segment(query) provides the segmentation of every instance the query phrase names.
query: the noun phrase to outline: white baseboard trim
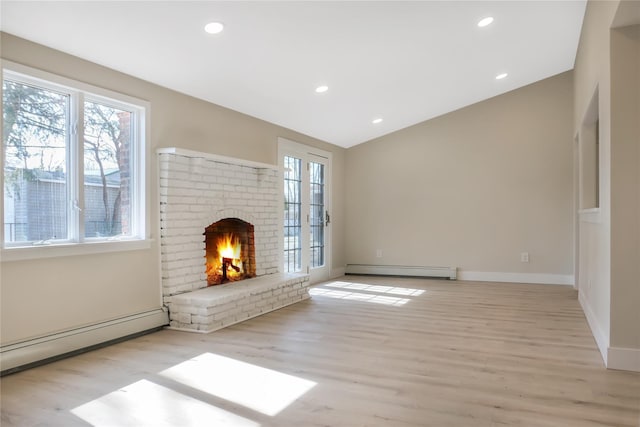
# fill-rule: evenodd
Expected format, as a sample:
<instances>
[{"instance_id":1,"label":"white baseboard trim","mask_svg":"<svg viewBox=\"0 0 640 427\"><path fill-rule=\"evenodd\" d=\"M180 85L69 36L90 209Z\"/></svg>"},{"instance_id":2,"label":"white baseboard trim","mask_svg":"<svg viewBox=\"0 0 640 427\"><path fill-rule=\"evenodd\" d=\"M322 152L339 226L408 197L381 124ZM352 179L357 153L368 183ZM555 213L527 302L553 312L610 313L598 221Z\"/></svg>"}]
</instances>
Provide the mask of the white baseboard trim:
<instances>
[{"instance_id":1,"label":"white baseboard trim","mask_svg":"<svg viewBox=\"0 0 640 427\"><path fill-rule=\"evenodd\" d=\"M604 334L604 332L600 326L595 315L592 310L587 299L582 292L579 292L578 300L582 308L598 348L603 359L604 365L608 367L608 336Z\"/></svg>"},{"instance_id":2,"label":"white baseboard trim","mask_svg":"<svg viewBox=\"0 0 640 427\"><path fill-rule=\"evenodd\" d=\"M539 273L521 273L499 272L485 272L462 270L458 270L458 280L469 281L487 281L498 282L521 283L546 284L563 285L568 285L573 286L574 282L574 275L547 274Z\"/></svg>"},{"instance_id":3,"label":"white baseboard trim","mask_svg":"<svg viewBox=\"0 0 640 427\"><path fill-rule=\"evenodd\" d=\"M168 313L163 309L156 309L150 311L92 325L0 347L0 370L4 372L11 369L65 354L152 329L169 324Z\"/></svg>"},{"instance_id":4,"label":"white baseboard trim","mask_svg":"<svg viewBox=\"0 0 640 427\"><path fill-rule=\"evenodd\" d=\"M629 371L640 372L640 349L635 349L615 347L609 347L608 351L607 368L612 369Z\"/></svg>"}]
</instances>

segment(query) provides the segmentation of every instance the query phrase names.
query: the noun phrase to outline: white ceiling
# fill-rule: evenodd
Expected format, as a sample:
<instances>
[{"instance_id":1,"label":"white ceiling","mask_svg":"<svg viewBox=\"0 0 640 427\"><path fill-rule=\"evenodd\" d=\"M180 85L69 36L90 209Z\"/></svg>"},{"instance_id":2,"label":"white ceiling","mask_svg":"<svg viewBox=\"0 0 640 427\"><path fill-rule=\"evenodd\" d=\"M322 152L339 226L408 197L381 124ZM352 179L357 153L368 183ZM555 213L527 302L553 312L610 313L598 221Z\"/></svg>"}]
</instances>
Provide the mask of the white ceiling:
<instances>
[{"instance_id":1,"label":"white ceiling","mask_svg":"<svg viewBox=\"0 0 640 427\"><path fill-rule=\"evenodd\" d=\"M127 2L101 1L3 1L0 5L2 31L40 43L169 88L218 104L346 148L573 68L586 1L413 1L335 1L279 2L149 1ZM224 33L209 36L202 29L211 20L225 23ZM496 19L489 27L478 28L477 21L489 15ZM330 87L325 94L317 94L313 89L323 83ZM494 80L501 71L510 73L504 80ZM379 116L385 120L375 125L370 122Z\"/></svg>"}]
</instances>

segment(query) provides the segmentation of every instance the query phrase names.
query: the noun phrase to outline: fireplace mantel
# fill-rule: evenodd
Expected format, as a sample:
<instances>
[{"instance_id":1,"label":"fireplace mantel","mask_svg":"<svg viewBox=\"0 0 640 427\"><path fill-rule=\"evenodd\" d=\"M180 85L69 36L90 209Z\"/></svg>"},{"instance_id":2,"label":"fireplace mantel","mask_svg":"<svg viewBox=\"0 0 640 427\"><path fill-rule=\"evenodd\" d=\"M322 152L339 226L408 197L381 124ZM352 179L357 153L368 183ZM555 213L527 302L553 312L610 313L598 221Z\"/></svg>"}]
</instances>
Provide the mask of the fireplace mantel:
<instances>
[{"instance_id":1,"label":"fireplace mantel","mask_svg":"<svg viewBox=\"0 0 640 427\"><path fill-rule=\"evenodd\" d=\"M278 170L278 166L265 163L256 162L248 160L237 158L213 154L174 147L168 147L164 148L157 148L157 154L172 154L195 159L201 159L234 165L251 167L257 169L263 169Z\"/></svg>"}]
</instances>

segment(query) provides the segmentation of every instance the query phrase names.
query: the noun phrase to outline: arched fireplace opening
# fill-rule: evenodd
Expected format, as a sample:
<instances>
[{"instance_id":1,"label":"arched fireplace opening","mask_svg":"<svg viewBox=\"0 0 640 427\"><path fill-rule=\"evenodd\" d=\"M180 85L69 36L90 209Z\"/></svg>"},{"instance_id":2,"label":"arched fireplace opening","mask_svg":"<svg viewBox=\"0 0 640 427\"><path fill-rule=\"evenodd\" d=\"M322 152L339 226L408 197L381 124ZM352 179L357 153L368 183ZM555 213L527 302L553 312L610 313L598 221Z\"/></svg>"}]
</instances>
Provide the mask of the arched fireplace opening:
<instances>
[{"instance_id":1,"label":"arched fireplace opening","mask_svg":"<svg viewBox=\"0 0 640 427\"><path fill-rule=\"evenodd\" d=\"M237 218L226 218L212 224L205 228L205 240L207 285L210 286L237 281L256 276L254 232L254 225Z\"/></svg>"}]
</instances>

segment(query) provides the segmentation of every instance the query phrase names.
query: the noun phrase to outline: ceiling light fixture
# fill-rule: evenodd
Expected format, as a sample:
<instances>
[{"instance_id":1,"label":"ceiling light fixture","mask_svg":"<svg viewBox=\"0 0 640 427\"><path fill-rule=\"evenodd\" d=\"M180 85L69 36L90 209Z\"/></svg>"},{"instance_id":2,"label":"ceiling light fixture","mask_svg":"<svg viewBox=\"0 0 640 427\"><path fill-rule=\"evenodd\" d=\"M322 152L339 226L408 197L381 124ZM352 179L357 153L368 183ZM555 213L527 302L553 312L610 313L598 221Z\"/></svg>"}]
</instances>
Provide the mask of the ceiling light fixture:
<instances>
[{"instance_id":1,"label":"ceiling light fixture","mask_svg":"<svg viewBox=\"0 0 640 427\"><path fill-rule=\"evenodd\" d=\"M494 18L490 16L482 19L477 23L478 27L485 27L491 24L494 20Z\"/></svg>"},{"instance_id":2,"label":"ceiling light fixture","mask_svg":"<svg viewBox=\"0 0 640 427\"><path fill-rule=\"evenodd\" d=\"M373 120L372 121L373 124L378 124L382 122L384 120L381 118L377 118Z\"/></svg>"},{"instance_id":3,"label":"ceiling light fixture","mask_svg":"<svg viewBox=\"0 0 640 427\"><path fill-rule=\"evenodd\" d=\"M323 93L329 90L328 86L324 85L320 85L322 86L318 86L315 90L316 93Z\"/></svg>"},{"instance_id":4,"label":"ceiling light fixture","mask_svg":"<svg viewBox=\"0 0 640 427\"><path fill-rule=\"evenodd\" d=\"M500 80L506 78L508 75L508 73L500 73L502 74L498 74L495 78L496 80Z\"/></svg>"},{"instance_id":5,"label":"ceiling light fixture","mask_svg":"<svg viewBox=\"0 0 640 427\"><path fill-rule=\"evenodd\" d=\"M218 34L223 31L224 27L225 26L221 23L217 22L212 22L207 24L204 28L205 32L209 33L210 34Z\"/></svg>"}]
</instances>

